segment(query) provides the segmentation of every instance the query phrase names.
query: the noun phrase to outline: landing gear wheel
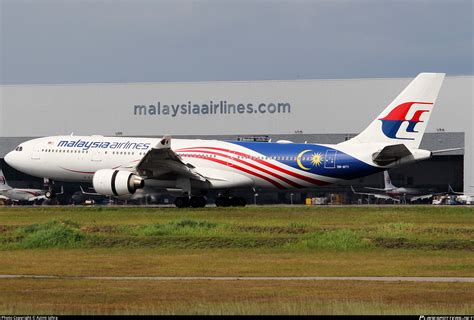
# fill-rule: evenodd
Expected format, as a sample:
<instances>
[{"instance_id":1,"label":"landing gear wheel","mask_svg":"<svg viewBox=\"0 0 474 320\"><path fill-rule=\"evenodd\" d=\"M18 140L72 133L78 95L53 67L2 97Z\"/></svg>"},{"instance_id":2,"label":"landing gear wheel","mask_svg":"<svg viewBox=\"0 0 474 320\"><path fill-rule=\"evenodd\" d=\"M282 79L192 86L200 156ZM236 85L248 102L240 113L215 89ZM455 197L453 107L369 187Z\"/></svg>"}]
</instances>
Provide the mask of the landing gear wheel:
<instances>
[{"instance_id":1,"label":"landing gear wheel","mask_svg":"<svg viewBox=\"0 0 474 320\"><path fill-rule=\"evenodd\" d=\"M179 208L184 208L189 207L190 203L189 198L187 197L179 197L175 199L174 204Z\"/></svg>"},{"instance_id":2,"label":"landing gear wheel","mask_svg":"<svg viewBox=\"0 0 474 320\"><path fill-rule=\"evenodd\" d=\"M234 197L230 199L231 206L240 207L244 207L246 204L246 200L242 197Z\"/></svg>"},{"instance_id":3,"label":"landing gear wheel","mask_svg":"<svg viewBox=\"0 0 474 320\"><path fill-rule=\"evenodd\" d=\"M238 206L243 207L245 207L247 204L247 200L246 202L245 198L241 197L239 197L239 202Z\"/></svg>"},{"instance_id":4,"label":"landing gear wheel","mask_svg":"<svg viewBox=\"0 0 474 320\"><path fill-rule=\"evenodd\" d=\"M230 202L231 206L235 207L236 206L240 206L240 198L238 197L234 197L230 199Z\"/></svg>"},{"instance_id":5,"label":"landing gear wheel","mask_svg":"<svg viewBox=\"0 0 474 320\"><path fill-rule=\"evenodd\" d=\"M194 208L198 208L205 207L205 206L207 202L205 198L200 196L192 196L190 200L190 206Z\"/></svg>"},{"instance_id":6,"label":"landing gear wheel","mask_svg":"<svg viewBox=\"0 0 474 320\"><path fill-rule=\"evenodd\" d=\"M215 202L217 207L227 207L231 206L231 203L230 198L226 197L218 197Z\"/></svg>"},{"instance_id":7,"label":"landing gear wheel","mask_svg":"<svg viewBox=\"0 0 474 320\"><path fill-rule=\"evenodd\" d=\"M45 192L45 197L48 199L54 199L56 196L56 192L55 194L54 190L49 190Z\"/></svg>"}]
</instances>

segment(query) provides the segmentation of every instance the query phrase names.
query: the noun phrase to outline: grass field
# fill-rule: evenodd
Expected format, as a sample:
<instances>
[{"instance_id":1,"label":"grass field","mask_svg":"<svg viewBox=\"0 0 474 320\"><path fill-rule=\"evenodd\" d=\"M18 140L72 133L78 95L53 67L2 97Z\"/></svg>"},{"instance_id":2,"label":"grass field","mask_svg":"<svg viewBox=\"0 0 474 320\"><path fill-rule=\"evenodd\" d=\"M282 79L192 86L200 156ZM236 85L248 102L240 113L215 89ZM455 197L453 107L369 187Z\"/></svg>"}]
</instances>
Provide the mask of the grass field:
<instances>
[{"instance_id":1,"label":"grass field","mask_svg":"<svg viewBox=\"0 0 474 320\"><path fill-rule=\"evenodd\" d=\"M70 276L431 276L474 277L474 210L466 207L388 206L384 207L283 207L211 208L184 210L169 208L73 208L37 207L0 208L0 274L24 274ZM474 285L465 283L351 282L329 281L319 282L227 282L191 281L183 282L87 280L77 279L43 280L37 279L0 279L0 313L45 314L130 314L385 314L474 313Z\"/></svg>"}]
</instances>

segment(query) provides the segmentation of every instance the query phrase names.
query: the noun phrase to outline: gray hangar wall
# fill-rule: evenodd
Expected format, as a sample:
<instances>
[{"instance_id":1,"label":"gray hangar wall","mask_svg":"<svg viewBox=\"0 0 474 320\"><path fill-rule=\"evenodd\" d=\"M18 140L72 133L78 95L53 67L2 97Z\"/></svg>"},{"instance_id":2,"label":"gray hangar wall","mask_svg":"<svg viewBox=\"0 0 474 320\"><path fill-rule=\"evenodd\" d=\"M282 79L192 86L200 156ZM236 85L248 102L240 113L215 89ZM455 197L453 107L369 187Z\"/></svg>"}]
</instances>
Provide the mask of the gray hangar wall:
<instances>
[{"instance_id":1,"label":"gray hangar wall","mask_svg":"<svg viewBox=\"0 0 474 320\"><path fill-rule=\"evenodd\" d=\"M88 134L114 135L118 132L124 135L145 136L155 136L165 134L194 136L201 135L298 134L347 134L361 131L408 85L412 78L378 79L319 80L251 81L144 83L82 84L48 85L5 85L0 87L0 138L31 137L66 134ZM474 76L446 76L437 103L426 131L465 132L464 173L464 190L474 192L473 137L473 98Z\"/></svg>"}]
</instances>

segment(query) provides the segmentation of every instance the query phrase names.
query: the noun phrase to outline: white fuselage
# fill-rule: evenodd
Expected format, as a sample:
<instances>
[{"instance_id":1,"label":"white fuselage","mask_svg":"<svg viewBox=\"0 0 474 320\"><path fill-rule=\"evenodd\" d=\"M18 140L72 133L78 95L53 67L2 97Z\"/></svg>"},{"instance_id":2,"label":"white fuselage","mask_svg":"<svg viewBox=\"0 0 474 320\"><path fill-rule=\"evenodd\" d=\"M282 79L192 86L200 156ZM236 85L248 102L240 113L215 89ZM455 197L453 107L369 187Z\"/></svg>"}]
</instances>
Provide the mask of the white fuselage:
<instances>
[{"instance_id":1,"label":"white fuselage","mask_svg":"<svg viewBox=\"0 0 474 320\"><path fill-rule=\"evenodd\" d=\"M421 189L413 188L398 187L390 190L387 190L386 193L387 194L391 196L414 196L421 195L426 193L427 192Z\"/></svg>"},{"instance_id":2,"label":"white fuselage","mask_svg":"<svg viewBox=\"0 0 474 320\"><path fill-rule=\"evenodd\" d=\"M44 190L36 189L27 189L13 188L9 188L11 189L6 189L0 190L0 195L5 197L14 201L32 201L36 200L40 197L44 196L45 192Z\"/></svg>"},{"instance_id":3,"label":"white fuselage","mask_svg":"<svg viewBox=\"0 0 474 320\"><path fill-rule=\"evenodd\" d=\"M196 172L211 181L209 188L227 188L250 187L287 189L313 187L350 179L376 172L381 169L370 161L370 155L364 147L348 151L337 145L258 143L240 143L212 140L188 139L172 139L172 150L179 155L183 162L195 168ZM18 170L37 177L61 181L91 182L96 171L103 169L116 169L132 171L149 150L159 143L160 139L150 138L108 137L96 136L55 136L30 140L23 143L5 157L5 161ZM146 185L169 188L173 187L174 181L164 185L157 181L152 181Z\"/></svg>"}]
</instances>

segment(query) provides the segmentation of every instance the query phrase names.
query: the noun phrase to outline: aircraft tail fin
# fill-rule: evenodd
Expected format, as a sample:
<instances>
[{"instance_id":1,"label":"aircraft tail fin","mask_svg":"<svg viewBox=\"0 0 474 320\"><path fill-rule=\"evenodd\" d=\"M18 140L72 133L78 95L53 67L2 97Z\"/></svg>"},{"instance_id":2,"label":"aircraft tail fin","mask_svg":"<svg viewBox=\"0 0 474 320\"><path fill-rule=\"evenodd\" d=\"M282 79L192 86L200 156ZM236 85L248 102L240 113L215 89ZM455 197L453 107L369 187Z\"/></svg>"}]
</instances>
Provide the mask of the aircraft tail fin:
<instances>
[{"instance_id":1,"label":"aircraft tail fin","mask_svg":"<svg viewBox=\"0 0 474 320\"><path fill-rule=\"evenodd\" d=\"M9 186L5 177L2 170L0 168L0 189L10 189L10 186Z\"/></svg>"},{"instance_id":2,"label":"aircraft tail fin","mask_svg":"<svg viewBox=\"0 0 474 320\"><path fill-rule=\"evenodd\" d=\"M355 137L341 144L374 143L398 144L402 143L411 148L418 148L420 144L443 81L445 76L445 73L420 73L385 109L368 127Z\"/></svg>"},{"instance_id":3,"label":"aircraft tail fin","mask_svg":"<svg viewBox=\"0 0 474 320\"><path fill-rule=\"evenodd\" d=\"M387 170L385 170L384 173L384 184L385 190L389 190L397 188L392 184L391 179L389 175Z\"/></svg>"}]
</instances>

